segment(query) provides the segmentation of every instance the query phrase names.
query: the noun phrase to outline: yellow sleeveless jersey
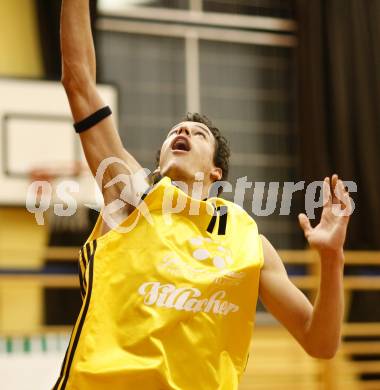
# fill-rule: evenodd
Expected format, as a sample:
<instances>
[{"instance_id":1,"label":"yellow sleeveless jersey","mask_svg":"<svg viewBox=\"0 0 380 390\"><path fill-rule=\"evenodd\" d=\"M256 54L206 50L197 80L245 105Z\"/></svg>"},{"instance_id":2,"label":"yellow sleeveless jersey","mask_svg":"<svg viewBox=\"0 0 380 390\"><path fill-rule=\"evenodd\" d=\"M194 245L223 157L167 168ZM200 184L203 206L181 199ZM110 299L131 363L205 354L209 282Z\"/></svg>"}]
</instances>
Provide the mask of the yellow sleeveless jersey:
<instances>
[{"instance_id":1,"label":"yellow sleeveless jersey","mask_svg":"<svg viewBox=\"0 0 380 390\"><path fill-rule=\"evenodd\" d=\"M258 292L260 270L263 264L263 253L256 223L242 208L221 198L212 198L201 202L188 196L165 177L151 189L144 200L149 216L135 209L121 225L128 233L114 229L99 237L102 219L100 215L92 233L80 253L80 284L83 297L83 304L72 335L55 389L84 390L110 389L157 390L169 389L184 390L233 390L238 388L238 381L245 369L253 330ZM169 198L171 205L180 206L170 214L163 206Z\"/></svg>"}]
</instances>

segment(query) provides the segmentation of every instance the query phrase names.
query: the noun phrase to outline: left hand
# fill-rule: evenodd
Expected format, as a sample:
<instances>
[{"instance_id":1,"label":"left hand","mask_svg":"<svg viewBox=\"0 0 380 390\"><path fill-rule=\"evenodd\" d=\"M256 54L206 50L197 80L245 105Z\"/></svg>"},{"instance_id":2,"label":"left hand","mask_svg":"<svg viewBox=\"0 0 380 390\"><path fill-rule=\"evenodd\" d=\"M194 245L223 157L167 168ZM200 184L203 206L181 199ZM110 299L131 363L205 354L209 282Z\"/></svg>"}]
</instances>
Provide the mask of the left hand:
<instances>
[{"instance_id":1,"label":"left hand","mask_svg":"<svg viewBox=\"0 0 380 390\"><path fill-rule=\"evenodd\" d=\"M304 214L298 214L299 222L309 243L310 246L320 252L335 253L342 252L349 220L352 210L351 200L348 193L345 188L343 183L336 174L331 177L331 188L330 185L330 177L325 177L323 184L323 210L319 224L313 228L308 217Z\"/></svg>"}]
</instances>

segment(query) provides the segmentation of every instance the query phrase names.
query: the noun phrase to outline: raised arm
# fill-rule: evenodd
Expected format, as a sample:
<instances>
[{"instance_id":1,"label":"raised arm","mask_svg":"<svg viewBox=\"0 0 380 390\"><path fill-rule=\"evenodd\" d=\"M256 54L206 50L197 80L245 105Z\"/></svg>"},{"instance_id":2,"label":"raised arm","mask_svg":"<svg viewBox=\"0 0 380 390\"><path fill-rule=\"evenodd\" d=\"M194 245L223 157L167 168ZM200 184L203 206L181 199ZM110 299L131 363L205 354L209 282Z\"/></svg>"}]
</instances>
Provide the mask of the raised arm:
<instances>
[{"instance_id":1,"label":"raised arm","mask_svg":"<svg viewBox=\"0 0 380 390\"><path fill-rule=\"evenodd\" d=\"M343 290L343 279L344 257L343 248L351 207L349 196L345 191L343 184L335 174L332 180L333 196L330 191L330 181L326 178L324 182L324 199L326 199L320 223L313 229L305 214L301 214L299 218L306 237L311 247L319 251L321 264L321 278L317 296L313 306L302 292L289 280L284 266L277 252L265 237L262 237L264 256L265 260L260 279L260 296L267 309L280 321L311 356L319 358L332 358L337 351L340 341L344 305ZM340 215L333 211L334 206L336 211L343 207L345 212Z\"/></svg>"},{"instance_id":2,"label":"raised arm","mask_svg":"<svg viewBox=\"0 0 380 390\"><path fill-rule=\"evenodd\" d=\"M96 59L91 28L89 0L63 0L61 14L61 42L62 64L62 83L67 94L74 122L79 122L106 105L98 93L96 86ZM125 183L119 182L105 189L104 185L119 175L130 175L142 169L138 163L124 148L111 116L109 116L96 125L79 134L87 162L95 178L100 162L110 157L116 157L126 164L114 163L108 166L105 172L100 186L106 205L119 198L120 194L125 188ZM130 209L130 204L118 213L128 213Z\"/></svg>"}]
</instances>

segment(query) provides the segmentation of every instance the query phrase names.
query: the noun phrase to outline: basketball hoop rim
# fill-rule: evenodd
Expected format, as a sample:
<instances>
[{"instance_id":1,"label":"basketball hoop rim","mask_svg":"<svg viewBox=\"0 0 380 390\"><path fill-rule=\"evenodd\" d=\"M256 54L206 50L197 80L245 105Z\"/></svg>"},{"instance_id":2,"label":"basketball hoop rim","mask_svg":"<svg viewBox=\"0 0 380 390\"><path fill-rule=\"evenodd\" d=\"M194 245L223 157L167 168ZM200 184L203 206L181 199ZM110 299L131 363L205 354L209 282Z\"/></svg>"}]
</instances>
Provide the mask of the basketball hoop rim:
<instances>
[{"instance_id":1,"label":"basketball hoop rim","mask_svg":"<svg viewBox=\"0 0 380 390\"><path fill-rule=\"evenodd\" d=\"M28 174L31 182L36 181L48 181L50 182L60 177L79 177L83 173L88 170L87 166L84 162L80 161L73 161L69 162L60 162L46 163L42 165L36 165L30 170Z\"/></svg>"}]
</instances>

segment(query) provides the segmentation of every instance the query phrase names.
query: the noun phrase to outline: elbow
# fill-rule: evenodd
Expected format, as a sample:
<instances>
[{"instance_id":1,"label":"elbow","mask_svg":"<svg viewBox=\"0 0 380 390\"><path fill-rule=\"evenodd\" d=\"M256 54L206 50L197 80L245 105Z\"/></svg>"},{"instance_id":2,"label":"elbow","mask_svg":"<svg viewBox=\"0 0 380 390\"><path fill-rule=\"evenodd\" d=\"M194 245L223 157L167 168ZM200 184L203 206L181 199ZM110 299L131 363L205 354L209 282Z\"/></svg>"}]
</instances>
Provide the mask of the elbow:
<instances>
[{"instance_id":1,"label":"elbow","mask_svg":"<svg viewBox=\"0 0 380 390\"><path fill-rule=\"evenodd\" d=\"M319 359L330 360L334 358L335 357L338 350L338 346L320 346L317 348L304 348L308 355L314 358Z\"/></svg>"},{"instance_id":2,"label":"elbow","mask_svg":"<svg viewBox=\"0 0 380 390\"><path fill-rule=\"evenodd\" d=\"M312 357L318 359L330 360L334 358L336 354L337 351L336 351L324 350L326 351L321 351L310 353L309 351L308 354Z\"/></svg>"},{"instance_id":3,"label":"elbow","mask_svg":"<svg viewBox=\"0 0 380 390\"><path fill-rule=\"evenodd\" d=\"M319 327L318 330L315 326L310 332L310 326L307 332L304 333L304 337L300 339L300 343L307 354L312 357L318 359L330 360L335 357L339 349L341 341L341 336L340 332L336 329L333 331L326 332Z\"/></svg>"}]
</instances>

